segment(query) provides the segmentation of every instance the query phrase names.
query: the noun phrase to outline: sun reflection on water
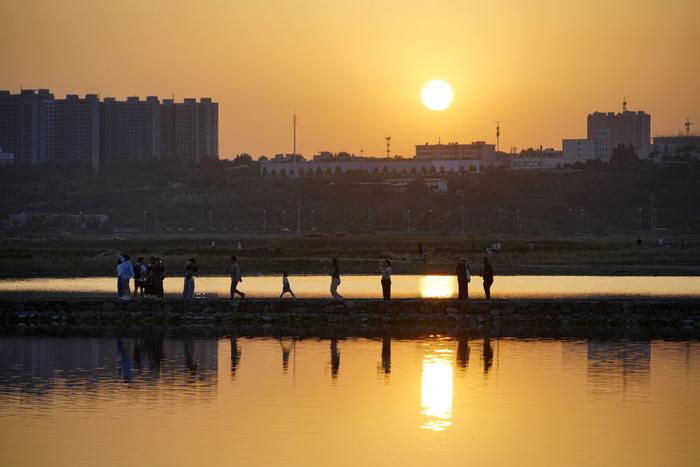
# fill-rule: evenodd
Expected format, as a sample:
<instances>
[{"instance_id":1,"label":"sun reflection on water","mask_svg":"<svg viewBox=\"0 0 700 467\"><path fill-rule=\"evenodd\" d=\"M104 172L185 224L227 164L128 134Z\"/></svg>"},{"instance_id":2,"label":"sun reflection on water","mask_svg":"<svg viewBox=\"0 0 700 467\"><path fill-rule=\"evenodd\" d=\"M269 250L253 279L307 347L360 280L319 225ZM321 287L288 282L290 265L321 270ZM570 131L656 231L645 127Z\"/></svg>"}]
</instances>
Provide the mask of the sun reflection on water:
<instances>
[{"instance_id":1,"label":"sun reflection on water","mask_svg":"<svg viewBox=\"0 0 700 467\"><path fill-rule=\"evenodd\" d=\"M437 342L428 347L422 361L421 402L421 412L427 419L422 426L423 429L439 432L447 429L452 423L453 391L453 350L443 347L443 343Z\"/></svg>"},{"instance_id":2,"label":"sun reflection on water","mask_svg":"<svg viewBox=\"0 0 700 467\"><path fill-rule=\"evenodd\" d=\"M419 286L420 292L422 298L451 298L454 294L455 277L451 276L446 276L428 275L420 278Z\"/></svg>"}]
</instances>

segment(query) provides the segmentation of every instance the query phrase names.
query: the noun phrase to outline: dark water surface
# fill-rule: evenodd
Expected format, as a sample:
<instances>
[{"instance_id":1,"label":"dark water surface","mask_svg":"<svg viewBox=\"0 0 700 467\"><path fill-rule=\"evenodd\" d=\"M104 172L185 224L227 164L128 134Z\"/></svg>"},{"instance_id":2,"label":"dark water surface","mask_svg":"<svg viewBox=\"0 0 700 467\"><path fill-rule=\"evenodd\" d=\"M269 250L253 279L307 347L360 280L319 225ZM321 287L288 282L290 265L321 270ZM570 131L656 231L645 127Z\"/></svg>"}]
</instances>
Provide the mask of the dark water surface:
<instances>
[{"instance_id":1,"label":"dark water surface","mask_svg":"<svg viewBox=\"0 0 700 467\"><path fill-rule=\"evenodd\" d=\"M135 337L0 337L0 465L131 465L168 466L216 465L353 466L365 465L588 466L692 466L700 460L700 342L648 340L459 339L434 336L418 339L379 339L211 338L168 338L155 331Z\"/></svg>"}]
</instances>

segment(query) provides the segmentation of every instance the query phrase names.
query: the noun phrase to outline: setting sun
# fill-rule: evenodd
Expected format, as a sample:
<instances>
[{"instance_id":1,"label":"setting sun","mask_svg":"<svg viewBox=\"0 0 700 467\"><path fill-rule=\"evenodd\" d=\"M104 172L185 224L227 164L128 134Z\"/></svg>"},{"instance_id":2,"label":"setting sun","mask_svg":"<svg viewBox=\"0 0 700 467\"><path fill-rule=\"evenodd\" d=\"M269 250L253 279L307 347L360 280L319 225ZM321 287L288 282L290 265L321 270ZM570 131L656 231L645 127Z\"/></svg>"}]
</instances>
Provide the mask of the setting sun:
<instances>
[{"instance_id":1,"label":"setting sun","mask_svg":"<svg viewBox=\"0 0 700 467\"><path fill-rule=\"evenodd\" d=\"M427 83L426 83L421 92L421 98L425 106L434 111L441 111L449 107L453 99L453 91L451 87L447 82L440 80L433 80Z\"/></svg>"}]
</instances>

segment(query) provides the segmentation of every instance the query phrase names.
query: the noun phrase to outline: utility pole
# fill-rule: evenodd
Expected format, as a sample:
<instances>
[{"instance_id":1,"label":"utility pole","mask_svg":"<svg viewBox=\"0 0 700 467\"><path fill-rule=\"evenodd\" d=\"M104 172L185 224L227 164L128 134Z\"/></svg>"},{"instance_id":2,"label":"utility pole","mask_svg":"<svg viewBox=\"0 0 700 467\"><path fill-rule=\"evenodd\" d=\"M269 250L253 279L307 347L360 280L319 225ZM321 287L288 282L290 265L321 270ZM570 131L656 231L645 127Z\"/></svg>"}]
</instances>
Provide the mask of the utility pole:
<instances>
[{"instance_id":1,"label":"utility pole","mask_svg":"<svg viewBox=\"0 0 700 467\"><path fill-rule=\"evenodd\" d=\"M298 199L297 222L297 234L300 238L301 236L301 199L299 194Z\"/></svg>"},{"instance_id":2,"label":"utility pole","mask_svg":"<svg viewBox=\"0 0 700 467\"><path fill-rule=\"evenodd\" d=\"M293 118L293 161L292 178L296 178L297 173L296 170L296 158L297 160L296 152L296 116L294 113Z\"/></svg>"},{"instance_id":3,"label":"utility pole","mask_svg":"<svg viewBox=\"0 0 700 467\"><path fill-rule=\"evenodd\" d=\"M464 194L462 190L460 193L460 230L462 235L464 235L464 207L463 196Z\"/></svg>"},{"instance_id":4,"label":"utility pole","mask_svg":"<svg viewBox=\"0 0 700 467\"><path fill-rule=\"evenodd\" d=\"M656 227L655 222L655 195L653 191L651 194L651 204L650 213L651 217L650 230L654 231Z\"/></svg>"}]
</instances>

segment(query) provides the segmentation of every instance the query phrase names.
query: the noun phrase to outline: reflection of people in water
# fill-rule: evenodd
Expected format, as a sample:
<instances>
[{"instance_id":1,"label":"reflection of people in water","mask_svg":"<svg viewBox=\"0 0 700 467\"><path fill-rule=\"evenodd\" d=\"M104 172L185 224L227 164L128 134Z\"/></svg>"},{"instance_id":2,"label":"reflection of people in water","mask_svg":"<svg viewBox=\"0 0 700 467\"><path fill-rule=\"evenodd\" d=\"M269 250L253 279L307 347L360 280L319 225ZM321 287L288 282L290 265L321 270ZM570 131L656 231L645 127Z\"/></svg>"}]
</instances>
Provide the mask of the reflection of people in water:
<instances>
[{"instance_id":1,"label":"reflection of people in water","mask_svg":"<svg viewBox=\"0 0 700 467\"><path fill-rule=\"evenodd\" d=\"M160 372L161 364L164 359L163 335L161 331L155 330L157 331L149 331L144 337L144 344L151 371L158 373Z\"/></svg>"},{"instance_id":2,"label":"reflection of people in water","mask_svg":"<svg viewBox=\"0 0 700 467\"><path fill-rule=\"evenodd\" d=\"M194 357L194 344L192 339L188 338L183 340L183 347L184 351L185 363L187 367L192 373L196 373L197 369L197 363Z\"/></svg>"},{"instance_id":3,"label":"reflection of people in water","mask_svg":"<svg viewBox=\"0 0 700 467\"><path fill-rule=\"evenodd\" d=\"M117 341L117 350L119 358L120 365L121 375L125 380L130 382L132 380L131 361L128 349L126 349L123 342L120 337Z\"/></svg>"},{"instance_id":4,"label":"reflection of people in water","mask_svg":"<svg viewBox=\"0 0 700 467\"><path fill-rule=\"evenodd\" d=\"M384 374L388 375L391 371L391 339L389 335L385 335L382 340L382 351L381 355L382 361L382 366Z\"/></svg>"},{"instance_id":5,"label":"reflection of people in water","mask_svg":"<svg viewBox=\"0 0 700 467\"><path fill-rule=\"evenodd\" d=\"M232 375L235 375L238 366L240 362L241 354L241 350L237 342L237 336L232 334L230 338L231 352L231 371Z\"/></svg>"},{"instance_id":6,"label":"reflection of people in water","mask_svg":"<svg viewBox=\"0 0 700 467\"><path fill-rule=\"evenodd\" d=\"M484 337L483 346L484 371L484 373L488 373L489 370L492 365L493 359L493 349L490 342L490 336L488 335Z\"/></svg>"},{"instance_id":7,"label":"reflection of people in water","mask_svg":"<svg viewBox=\"0 0 700 467\"><path fill-rule=\"evenodd\" d=\"M284 371L287 371L289 366L289 360L292 349L294 345L293 340L291 344L287 343L280 337L279 342L282 349L282 367Z\"/></svg>"},{"instance_id":8,"label":"reflection of people in water","mask_svg":"<svg viewBox=\"0 0 700 467\"><path fill-rule=\"evenodd\" d=\"M457 362L458 366L462 368L466 368L469 359L469 355L470 351L468 338L461 335L458 339L457 358Z\"/></svg>"},{"instance_id":9,"label":"reflection of people in water","mask_svg":"<svg viewBox=\"0 0 700 467\"><path fill-rule=\"evenodd\" d=\"M331 365L332 375L334 378L338 375L340 363L340 353L338 349L338 339L334 337L331 340L330 346L331 356Z\"/></svg>"}]
</instances>

